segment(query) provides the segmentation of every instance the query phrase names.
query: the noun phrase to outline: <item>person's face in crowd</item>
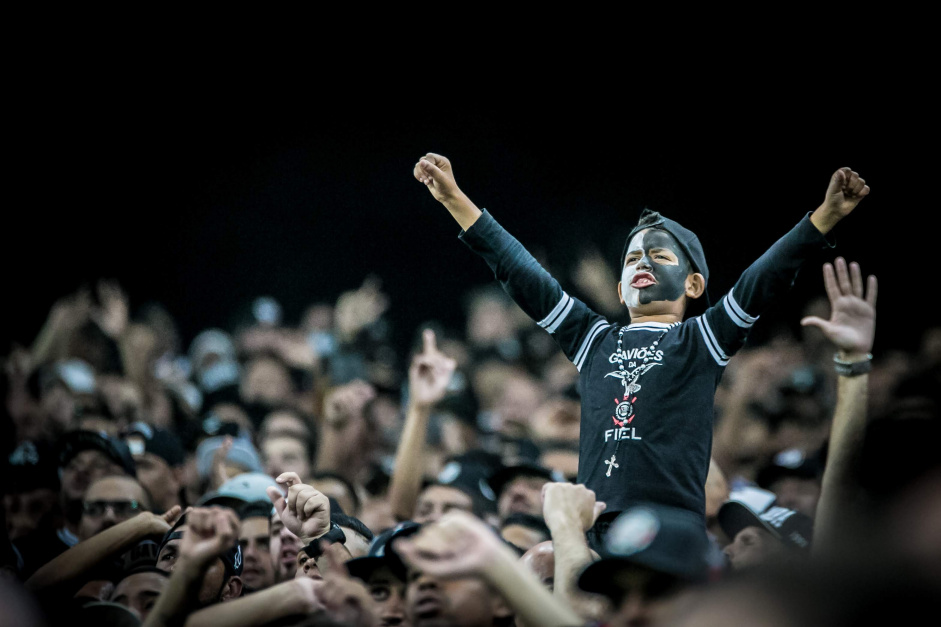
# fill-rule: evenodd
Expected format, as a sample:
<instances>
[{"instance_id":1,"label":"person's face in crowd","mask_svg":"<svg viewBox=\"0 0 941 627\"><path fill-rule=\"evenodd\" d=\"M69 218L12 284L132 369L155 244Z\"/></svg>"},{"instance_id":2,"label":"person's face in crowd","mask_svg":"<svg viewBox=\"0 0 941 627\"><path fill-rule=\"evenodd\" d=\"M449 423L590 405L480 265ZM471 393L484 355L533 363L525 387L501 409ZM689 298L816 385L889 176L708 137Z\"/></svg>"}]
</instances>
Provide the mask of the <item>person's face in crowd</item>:
<instances>
[{"instance_id":1,"label":"person's face in crowd","mask_svg":"<svg viewBox=\"0 0 941 627\"><path fill-rule=\"evenodd\" d=\"M89 486L92 482L100 478L113 475L125 475L124 469L110 459L101 451L90 449L79 452L62 469L61 478L61 491L64 498L68 501L81 500Z\"/></svg>"},{"instance_id":2,"label":"person's face in crowd","mask_svg":"<svg viewBox=\"0 0 941 627\"><path fill-rule=\"evenodd\" d=\"M226 576L225 566L221 558L217 558L212 563L209 568L205 571L198 595L198 601L201 608L212 604L238 598L242 591L242 579L237 576ZM157 557L157 568L171 575L176 565L181 539L177 538L169 541L162 547ZM179 526L176 530L185 533L187 527L185 523Z\"/></svg>"},{"instance_id":3,"label":"person's face in crowd","mask_svg":"<svg viewBox=\"0 0 941 627\"><path fill-rule=\"evenodd\" d=\"M165 512L175 505L179 504L179 496L182 483L182 471L171 467L162 457L152 453L134 455L138 480L148 491L153 499L155 511Z\"/></svg>"},{"instance_id":4,"label":"person's face in crowd","mask_svg":"<svg viewBox=\"0 0 941 627\"><path fill-rule=\"evenodd\" d=\"M272 358L262 357L253 360L247 364L241 383L240 393L243 400L247 402L262 402L274 405L289 401L294 393L294 387L288 369L280 362Z\"/></svg>"},{"instance_id":5,"label":"person's face in crowd","mask_svg":"<svg viewBox=\"0 0 941 627\"><path fill-rule=\"evenodd\" d=\"M551 540L547 540L534 545L526 551L520 559L520 563L533 572L544 586L552 592L554 589L554 572L555 568L554 547Z\"/></svg>"},{"instance_id":6,"label":"person's face in crowd","mask_svg":"<svg viewBox=\"0 0 941 627\"><path fill-rule=\"evenodd\" d=\"M65 430L71 425L76 409L76 401L74 396L64 383L58 382L43 389L40 398L40 411L50 422L57 433Z\"/></svg>"},{"instance_id":7,"label":"person's face in crowd","mask_svg":"<svg viewBox=\"0 0 941 627\"><path fill-rule=\"evenodd\" d=\"M261 429L261 433L266 437L276 435L290 434L300 439L304 439L308 436L310 429L301 417L290 411L277 410L270 413L265 417Z\"/></svg>"},{"instance_id":8,"label":"person's face in crowd","mask_svg":"<svg viewBox=\"0 0 941 627\"><path fill-rule=\"evenodd\" d=\"M776 539L766 530L756 526L749 526L738 532L732 542L724 548L731 569L738 571L773 562L781 556L785 549L782 543Z\"/></svg>"},{"instance_id":9,"label":"person's face in crowd","mask_svg":"<svg viewBox=\"0 0 941 627\"><path fill-rule=\"evenodd\" d=\"M260 590L275 584L275 570L274 563L271 558L270 548L269 519L265 517L250 517L241 521L239 543L242 548L243 560L243 570L241 576L244 584L255 590Z\"/></svg>"},{"instance_id":10,"label":"person's face in crowd","mask_svg":"<svg viewBox=\"0 0 941 627\"><path fill-rule=\"evenodd\" d=\"M304 440L289 436L278 436L267 437L261 444L261 452L265 467L265 473L272 477L277 477L284 472L289 471L295 472L301 477L307 477L311 472L310 456L307 444Z\"/></svg>"},{"instance_id":11,"label":"person's face in crowd","mask_svg":"<svg viewBox=\"0 0 941 627\"><path fill-rule=\"evenodd\" d=\"M685 308L686 300L687 279L691 276L691 266L688 259L672 235L662 229L648 228L636 233L629 244L618 290L620 299L630 310L636 310L640 315L661 313L662 306L651 310L650 305L659 302L677 303L679 312ZM671 314L677 308L669 308Z\"/></svg>"},{"instance_id":12,"label":"person's face in crowd","mask_svg":"<svg viewBox=\"0 0 941 627\"><path fill-rule=\"evenodd\" d=\"M346 514L352 516L357 516L358 512L354 499L347 484L340 480L329 477L320 477L307 482L313 487L329 498L334 498Z\"/></svg>"},{"instance_id":13,"label":"person's face in crowd","mask_svg":"<svg viewBox=\"0 0 941 627\"><path fill-rule=\"evenodd\" d=\"M776 504L805 514L813 518L815 514L820 495L820 483L813 479L806 479L794 477L786 477L775 481L768 489L776 494Z\"/></svg>"},{"instance_id":14,"label":"person's face in crowd","mask_svg":"<svg viewBox=\"0 0 941 627\"><path fill-rule=\"evenodd\" d=\"M468 341L472 346L487 347L514 336L515 328L513 319L506 304L500 300L484 296L476 299L469 308L467 326Z\"/></svg>"},{"instance_id":15,"label":"person's face in crowd","mask_svg":"<svg viewBox=\"0 0 941 627\"><path fill-rule=\"evenodd\" d=\"M24 536L38 527L45 516L56 510L58 495L56 491L49 488L37 488L37 489L9 494L4 494L4 507L8 537L12 541Z\"/></svg>"},{"instance_id":16,"label":"person's face in crowd","mask_svg":"<svg viewBox=\"0 0 941 627\"><path fill-rule=\"evenodd\" d=\"M417 523L424 524L436 521L442 517L446 512L453 510L460 510L473 513L473 502L471 496L458 489L440 485L433 485L425 488L420 494L417 502L413 519Z\"/></svg>"},{"instance_id":17,"label":"person's face in crowd","mask_svg":"<svg viewBox=\"0 0 941 627\"><path fill-rule=\"evenodd\" d=\"M406 614L414 627L492 627L496 619L509 617L513 614L502 598L479 578L471 577L442 579L415 571L409 574L409 580L406 592Z\"/></svg>"},{"instance_id":18,"label":"person's face in crowd","mask_svg":"<svg viewBox=\"0 0 941 627\"><path fill-rule=\"evenodd\" d=\"M139 386L127 379L116 375L99 375L96 380L105 402L111 413L122 427L137 421L144 420L144 398Z\"/></svg>"},{"instance_id":19,"label":"person's face in crowd","mask_svg":"<svg viewBox=\"0 0 941 627\"><path fill-rule=\"evenodd\" d=\"M142 486L134 479L124 476L103 477L91 484L85 494L83 512L79 526L79 538L84 540L114 525L132 518L149 507L149 499Z\"/></svg>"},{"instance_id":20,"label":"person's face in crowd","mask_svg":"<svg viewBox=\"0 0 941 627\"><path fill-rule=\"evenodd\" d=\"M637 627L662 624L662 619L668 615L682 588L674 578L639 566L629 566L614 573L615 582L622 593L619 598L611 599L615 609L607 624L613 627Z\"/></svg>"},{"instance_id":21,"label":"person's face in crowd","mask_svg":"<svg viewBox=\"0 0 941 627\"><path fill-rule=\"evenodd\" d=\"M297 553L295 578L301 578L305 577L317 580L322 580L323 578L315 559L308 556L302 547Z\"/></svg>"},{"instance_id":22,"label":"person's face in crowd","mask_svg":"<svg viewBox=\"0 0 941 627\"><path fill-rule=\"evenodd\" d=\"M110 598L111 602L117 603L135 611L144 622L160 595L166 587L169 579L165 574L154 572L141 572L124 577L115 587Z\"/></svg>"},{"instance_id":23,"label":"person's face in crowd","mask_svg":"<svg viewBox=\"0 0 941 627\"><path fill-rule=\"evenodd\" d=\"M352 558L362 557L368 554L370 541L364 536L349 527L340 526L344 533L346 540L344 545L349 552Z\"/></svg>"},{"instance_id":24,"label":"person's face in crowd","mask_svg":"<svg viewBox=\"0 0 941 627\"><path fill-rule=\"evenodd\" d=\"M502 490L498 502L498 513L502 519L513 513L523 513L538 516L542 516L542 488L547 481L544 477L524 476L518 476L510 481Z\"/></svg>"},{"instance_id":25,"label":"person's face in crowd","mask_svg":"<svg viewBox=\"0 0 941 627\"><path fill-rule=\"evenodd\" d=\"M269 550L272 562L274 564L276 581L284 581L294 578L297 567L297 553L300 547L300 539L286 528L276 513L271 516L269 531Z\"/></svg>"},{"instance_id":26,"label":"person's face in crowd","mask_svg":"<svg viewBox=\"0 0 941 627\"><path fill-rule=\"evenodd\" d=\"M376 604L376 612L380 620L380 627L391 627L409 625L406 621L405 592L405 582L393 573L388 567L383 566L371 572L364 583Z\"/></svg>"},{"instance_id":27,"label":"person's face in crowd","mask_svg":"<svg viewBox=\"0 0 941 627\"><path fill-rule=\"evenodd\" d=\"M538 544L547 540L548 536L543 531L522 525L516 524L511 524L503 527L500 532L502 538L508 542L526 551Z\"/></svg>"},{"instance_id":28,"label":"person's face in crowd","mask_svg":"<svg viewBox=\"0 0 941 627\"><path fill-rule=\"evenodd\" d=\"M554 471L560 472L569 481L576 482L578 470L579 455L577 450L561 449L551 449L543 452L540 456L538 460L539 465Z\"/></svg>"}]
</instances>

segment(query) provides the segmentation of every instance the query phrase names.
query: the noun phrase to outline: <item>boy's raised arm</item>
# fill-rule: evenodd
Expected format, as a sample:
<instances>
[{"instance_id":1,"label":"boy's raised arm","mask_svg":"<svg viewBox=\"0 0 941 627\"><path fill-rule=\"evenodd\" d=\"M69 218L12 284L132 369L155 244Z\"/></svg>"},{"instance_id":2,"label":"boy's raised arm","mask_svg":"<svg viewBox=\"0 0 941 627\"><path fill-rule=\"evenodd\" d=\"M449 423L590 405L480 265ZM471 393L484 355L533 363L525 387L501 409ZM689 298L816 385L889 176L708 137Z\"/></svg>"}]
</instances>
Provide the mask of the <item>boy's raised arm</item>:
<instances>
[{"instance_id":1,"label":"boy's raised arm","mask_svg":"<svg viewBox=\"0 0 941 627\"><path fill-rule=\"evenodd\" d=\"M450 162L446 157L433 153L428 153L416 163L413 173L416 179L426 185L433 197L444 205L465 232L473 225L483 212L460 190L455 181Z\"/></svg>"}]
</instances>

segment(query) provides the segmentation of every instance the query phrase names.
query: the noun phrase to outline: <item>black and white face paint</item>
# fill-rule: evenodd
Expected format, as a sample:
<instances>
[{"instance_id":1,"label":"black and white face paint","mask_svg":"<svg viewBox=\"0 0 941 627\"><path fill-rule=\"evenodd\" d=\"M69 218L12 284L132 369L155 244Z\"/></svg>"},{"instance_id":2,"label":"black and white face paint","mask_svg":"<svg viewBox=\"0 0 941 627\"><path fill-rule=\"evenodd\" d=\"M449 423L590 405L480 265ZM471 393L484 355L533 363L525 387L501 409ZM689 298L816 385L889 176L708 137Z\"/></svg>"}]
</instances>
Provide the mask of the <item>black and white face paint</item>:
<instances>
[{"instance_id":1,"label":"black and white face paint","mask_svg":"<svg viewBox=\"0 0 941 627\"><path fill-rule=\"evenodd\" d=\"M687 257L671 234L661 229L649 228L636 233L629 244L621 277L622 295L627 306L634 307L656 301L677 301L685 292L685 281L691 270L691 265Z\"/></svg>"}]
</instances>

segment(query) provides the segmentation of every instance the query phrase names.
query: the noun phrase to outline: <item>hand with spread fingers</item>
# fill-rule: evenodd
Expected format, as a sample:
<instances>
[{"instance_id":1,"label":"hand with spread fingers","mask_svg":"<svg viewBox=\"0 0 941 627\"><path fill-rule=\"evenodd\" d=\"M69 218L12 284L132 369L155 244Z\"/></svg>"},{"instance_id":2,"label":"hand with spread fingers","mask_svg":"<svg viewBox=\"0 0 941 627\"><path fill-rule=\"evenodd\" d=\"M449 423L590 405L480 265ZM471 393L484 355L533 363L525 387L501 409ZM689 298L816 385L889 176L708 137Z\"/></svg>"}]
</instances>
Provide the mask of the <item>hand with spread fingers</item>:
<instances>
[{"instance_id":1,"label":"hand with spread fingers","mask_svg":"<svg viewBox=\"0 0 941 627\"><path fill-rule=\"evenodd\" d=\"M854 361L865 358L871 352L874 340L877 290L877 279L872 274L867 278L865 289L859 264L854 261L848 265L843 258L837 258L834 264L826 263L823 268L824 283L831 307L831 315L829 321L812 315L801 320L802 326L817 326L839 350L842 358L848 361Z\"/></svg>"},{"instance_id":2,"label":"hand with spread fingers","mask_svg":"<svg viewBox=\"0 0 941 627\"><path fill-rule=\"evenodd\" d=\"M409 371L409 400L420 407L429 407L443 399L447 391L447 387L456 368L456 361L448 357L437 348L435 332L426 328L423 332L423 348L421 352L416 354L412 360Z\"/></svg>"},{"instance_id":3,"label":"hand with spread fingers","mask_svg":"<svg viewBox=\"0 0 941 627\"><path fill-rule=\"evenodd\" d=\"M342 623L357 627L372 627L379 624L375 603L369 591L363 583L350 577L349 572L342 560L335 554L325 551L321 558L324 574L322 582L316 589L317 599L332 618Z\"/></svg>"},{"instance_id":4,"label":"hand with spread fingers","mask_svg":"<svg viewBox=\"0 0 941 627\"><path fill-rule=\"evenodd\" d=\"M286 498L276 487L268 487L266 491L285 527L306 543L325 534L330 528L330 507L328 498L310 485L302 483L296 472L284 472L275 480L287 489Z\"/></svg>"},{"instance_id":5,"label":"hand with spread fingers","mask_svg":"<svg viewBox=\"0 0 941 627\"><path fill-rule=\"evenodd\" d=\"M463 511L450 511L436 522L425 526L415 536L396 540L396 551L413 567L432 576L454 578L478 575L495 564L500 553L511 551L497 534L485 523L475 516Z\"/></svg>"},{"instance_id":6,"label":"hand with spread fingers","mask_svg":"<svg viewBox=\"0 0 941 627\"><path fill-rule=\"evenodd\" d=\"M237 544L240 530L240 523L234 511L228 508L215 506L211 507L197 507L188 511L186 519L186 527L179 545L180 560L188 560L198 564L207 564L212 560L220 556Z\"/></svg>"}]
</instances>

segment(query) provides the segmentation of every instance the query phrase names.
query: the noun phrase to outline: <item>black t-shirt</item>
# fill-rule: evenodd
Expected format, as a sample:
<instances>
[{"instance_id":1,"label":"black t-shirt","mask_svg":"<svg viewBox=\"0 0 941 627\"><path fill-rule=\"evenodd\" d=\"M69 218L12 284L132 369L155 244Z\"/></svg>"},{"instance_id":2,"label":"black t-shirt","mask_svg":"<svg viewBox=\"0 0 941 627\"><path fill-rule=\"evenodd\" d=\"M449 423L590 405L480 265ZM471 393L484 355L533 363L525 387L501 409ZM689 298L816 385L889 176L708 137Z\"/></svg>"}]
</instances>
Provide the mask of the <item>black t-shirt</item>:
<instances>
[{"instance_id":1,"label":"black t-shirt","mask_svg":"<svg viewBox=\"0 0 941 627\"><path fill-rule=\"evenodd\" d=\"M679 507L705 515L705 483L711 455L715 391L729 358L742 347L749 331L764 309L792 286L799 268L809 256L827 246L826 240L809 220L809 214L745 271L731 291L701 315L675 323L640 323L618 328L567 292L486 210L473 226L459 236L471 249L485 259L509 295L540 326L550 333L579 371L581 409L578 481L594 491L610 512L623 510L635 503L652 502Z\"/></svg>"}]
</instances>

